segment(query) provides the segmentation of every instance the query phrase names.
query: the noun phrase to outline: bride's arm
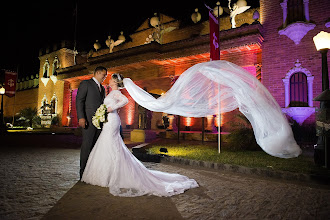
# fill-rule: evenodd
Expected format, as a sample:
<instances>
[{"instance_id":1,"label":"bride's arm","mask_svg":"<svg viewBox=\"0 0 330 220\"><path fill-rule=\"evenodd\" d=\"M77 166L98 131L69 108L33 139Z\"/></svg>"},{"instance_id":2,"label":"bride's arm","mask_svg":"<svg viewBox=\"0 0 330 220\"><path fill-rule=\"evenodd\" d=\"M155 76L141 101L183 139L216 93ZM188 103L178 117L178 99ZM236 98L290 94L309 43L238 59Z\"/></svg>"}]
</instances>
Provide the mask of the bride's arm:
<instances>
[{"instance_id":1,"label":"bride's arm","mask_svg":"<svg viewBox=\"0 0 330 220\"><path fill-rule=\"evenodd\" d=\"M115 99L117 99L117 103L115 105L111 106L110 106L107 108L108 112L111 112L120 108L124 106L128 103L128 100L126 96L124 95L119 91L120 92L117 92L114 96Z\"/></svg>"}]
</instances>

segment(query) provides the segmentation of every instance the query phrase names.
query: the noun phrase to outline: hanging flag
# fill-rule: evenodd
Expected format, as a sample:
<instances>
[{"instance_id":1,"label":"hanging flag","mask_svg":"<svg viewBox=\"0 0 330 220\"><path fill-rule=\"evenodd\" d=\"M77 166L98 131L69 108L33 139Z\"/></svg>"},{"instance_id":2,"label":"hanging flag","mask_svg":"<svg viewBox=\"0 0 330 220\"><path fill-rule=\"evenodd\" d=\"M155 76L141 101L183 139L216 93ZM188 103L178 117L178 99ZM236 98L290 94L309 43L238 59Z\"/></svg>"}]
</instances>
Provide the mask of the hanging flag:
<instances>
[{"instance_id":1,"label":"hanging flag","mask_svg":"<svg viewBox=\"0 0 330 220\"><path fill-rule=\"evenodd\" d=\"M17 77L17 73L16 72L12 72L6 71L5 74L5 95L9 96L7 97L11 97L15 96L16 88Z\"/></svg>"},{"instance_id":2,"label":"hanging flag","mask_svg":"<svg viewBox=\"0 0 330 220\"><path fill-rule=\"evenodd\" d=\"M219 38L219 23L217 18L212 14L211 10L209 10L209 17L210 35L210 60L220 60L220 55Z\"/></svg>"},{"instance_id":3,"label":"hanging flag","mask_svg":"<svg viewBox=\"0 0 330 220\"><path fill-rule=\"evenodd\" d=\"M213 15L212 11L213 11L209 6L205 5L209 10L209 17L210 37L210 60L220 60L220 56L219 37L219 22L217 18ZM220 84L218 84L218 118L218 151L219 155L221 151L221 103L220 99L221 93Z\"/></svg>"}]
</instances>

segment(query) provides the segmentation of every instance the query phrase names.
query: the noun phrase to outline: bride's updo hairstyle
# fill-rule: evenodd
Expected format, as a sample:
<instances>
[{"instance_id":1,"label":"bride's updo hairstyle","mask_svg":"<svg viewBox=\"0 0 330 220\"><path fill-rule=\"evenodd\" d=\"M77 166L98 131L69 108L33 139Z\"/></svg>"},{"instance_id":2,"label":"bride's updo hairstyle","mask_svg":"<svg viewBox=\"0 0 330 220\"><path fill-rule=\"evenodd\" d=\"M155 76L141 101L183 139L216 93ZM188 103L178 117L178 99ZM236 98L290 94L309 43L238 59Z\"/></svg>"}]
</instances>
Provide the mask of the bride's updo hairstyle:
<instances>
[{"instance_id":1,"label":"bride's updo hairstyle","mask_svg":"<svg viewBox=\"0 0 330 220\"><path fill-rule=\"evenodd\" d=\"M124 79L123 75L118 73L113 73L115 74L111 74L113 75L111 76L117 84L117 85L119 89L123 89L124 88L123 79Z\"/></svg>"}]
</instances>

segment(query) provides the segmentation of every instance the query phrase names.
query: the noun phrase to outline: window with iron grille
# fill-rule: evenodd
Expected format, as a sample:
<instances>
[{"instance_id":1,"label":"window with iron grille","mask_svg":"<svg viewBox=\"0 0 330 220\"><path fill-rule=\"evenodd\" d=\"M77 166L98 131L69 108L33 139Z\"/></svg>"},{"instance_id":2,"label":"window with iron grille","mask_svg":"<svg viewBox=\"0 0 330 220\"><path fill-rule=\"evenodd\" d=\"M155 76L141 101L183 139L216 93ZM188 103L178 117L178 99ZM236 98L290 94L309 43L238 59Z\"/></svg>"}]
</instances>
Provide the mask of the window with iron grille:
<instances>
[{"instance_id":1,"label":"window with iron grille","mask_svg":"<svg viewBox=\"0 0 330 220\"><path fill-rule=\"evenodd\" d=\"M305 21L304 9L304 5L303 0L288 0L287 3L287 11L288 9L287 18L287 25L294 23L298 21Z\"/></svg>"},{"instance_id":2,"label":"window with iron grille","mask_svg":"<svg viewBox=\"0 0 330 220\"><path fill-rule=\"evenodd\" d=\"M293 74L290 79L290 107L308 107L308 95L307 78L305 74L301 72L299 72L294 74Z\"/></svg>"}]
</instances>

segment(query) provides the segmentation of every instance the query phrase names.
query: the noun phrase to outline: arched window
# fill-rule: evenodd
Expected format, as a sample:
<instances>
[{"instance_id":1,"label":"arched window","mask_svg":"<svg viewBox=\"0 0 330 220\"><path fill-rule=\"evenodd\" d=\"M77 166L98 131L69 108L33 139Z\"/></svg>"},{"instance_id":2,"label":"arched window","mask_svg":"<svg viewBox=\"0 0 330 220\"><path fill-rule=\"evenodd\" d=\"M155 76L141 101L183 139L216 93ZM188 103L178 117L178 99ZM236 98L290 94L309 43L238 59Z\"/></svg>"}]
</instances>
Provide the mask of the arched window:
<instances>
[{"instance_id":1,"label":"arched window","mask_svg":"<svg viewBox=\"0 0 330 220\"><path fill-rule=\"evenodd\" d=\"M60 63L57 56L55 56L53 64L52 73L52 75L57 76L57 70L60 66Z\"/></svg>"},{"instance_id":2,"label":"arched window","mask_svg":"<svg viewBox=\"0 0 330 220\"><path fill-rule=\"evenodd\" d=\"M298 73L294 73L290 78L290 107L308 107L308 91L307 78L305 74L301 72L296 72Z\"/></svg>"},{"instance_id":3,"label":"arched window","mask_svg":"<svg viewBox=\"0 0 330 220\"><path fill-rule=\"evenodd\" d=\"M49 66L49 62L47 58L43 67L43 78L49 78L49 68L50 70Z\"/></svg>"},{"instance_id":4,"label":"arched window","mask_svg":"<svg viewBox=\"0 0 330 220\"><path fill-rule=\"evenodd\" d=\"M283 1L281 5L283 12L283 25L284 29L287 25L297 22L308 22L310 21L309 14L309 0L283 0Z\"/></svg>"},{"instance_id":5,"label":"arched window","mask_svg":"<svg viewBox=\"0 0 330 220\"><path fill-rule=\"evenodd\" d=\"M295 63L295 67L291 68L286 74L286 76L282 79L284 84L285 94L285 108L290 107L313 107L313 82L314 76L307 69L302 67L298 59Z\"/></svg>"},{"instance_id":6,"label":"arched window","mask_svg":"<svg viewBox=\"0 0 330 220\"><path fill-rule=\"evenodd\" d=\"M295 63L295 67L291 68L286 74L286 76L282 79L284 84L285 94L285 107L281 110L294 120L301 125L303 122L315 112L315 108L313 106L313 81L314 77L308 69L302 67L298 59Z\"/></svg>"},{"instance_id":7,"label":"arched window","mask_svg":"<svg viewBox=\"0 0 330 220\"><path fill-rule=\"evenodd\" d=\"M281 28L278 33L281 35L284 35L291 39L297 46L303 37L311 30L315 28L316 24L310 23L309 12L309 0L283 0L281 5L283 12L283 24Z\"/></svg>"}]
</instances>

